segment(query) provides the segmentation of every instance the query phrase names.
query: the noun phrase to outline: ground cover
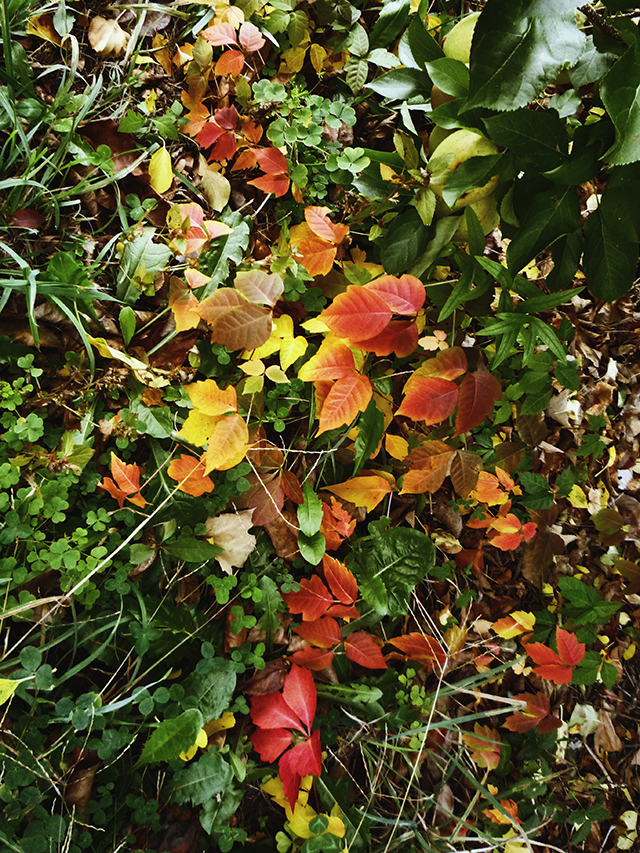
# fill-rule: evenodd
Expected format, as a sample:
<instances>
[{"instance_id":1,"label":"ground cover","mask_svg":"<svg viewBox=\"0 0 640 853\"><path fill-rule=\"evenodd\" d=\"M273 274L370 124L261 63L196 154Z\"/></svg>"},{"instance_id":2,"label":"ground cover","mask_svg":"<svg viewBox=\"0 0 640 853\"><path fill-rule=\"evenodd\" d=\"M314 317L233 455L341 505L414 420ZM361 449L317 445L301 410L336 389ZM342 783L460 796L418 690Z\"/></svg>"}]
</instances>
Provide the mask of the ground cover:
<instances>
[{"instance_id":1,"label":"ground cover","mask_svg":"<svg viewBox=\"0 0 640 853\"><path fill-rule=\"evenodd\" d=\"M19 853L99 851L331 851L632 851L638 843L640 540L638 241L638 9L620 0L584 6L549 0L473 3L222 0L208 3L2 4L0 259L0 473L2 616L0 841Z\"/></svg>"}]
</instances>

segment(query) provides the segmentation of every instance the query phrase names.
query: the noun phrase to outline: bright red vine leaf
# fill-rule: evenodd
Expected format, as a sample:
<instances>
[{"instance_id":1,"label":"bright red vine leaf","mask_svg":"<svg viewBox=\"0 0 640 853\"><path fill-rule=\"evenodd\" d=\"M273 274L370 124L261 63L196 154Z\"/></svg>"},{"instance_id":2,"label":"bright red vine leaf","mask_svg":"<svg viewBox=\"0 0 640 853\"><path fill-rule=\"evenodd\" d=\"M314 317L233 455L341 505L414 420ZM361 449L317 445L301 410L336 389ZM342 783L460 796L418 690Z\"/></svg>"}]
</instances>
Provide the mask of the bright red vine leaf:
<instances>
[{"instance_id":1,"label":"bright red vine leaf","mask_svg":"<svg viewBox=\"0 0 640 853\"><path fill-rule=\"evenodd\" d=\"M523 644L528 654L538 666L534 668L533 672L545 680L549 680L556 684L569 684L572 679L574 669L584 658L586 649L585 644L579 642L574 634L557 627L556 636L557 653L542 643Z\"/></svg>"}]
</instances>

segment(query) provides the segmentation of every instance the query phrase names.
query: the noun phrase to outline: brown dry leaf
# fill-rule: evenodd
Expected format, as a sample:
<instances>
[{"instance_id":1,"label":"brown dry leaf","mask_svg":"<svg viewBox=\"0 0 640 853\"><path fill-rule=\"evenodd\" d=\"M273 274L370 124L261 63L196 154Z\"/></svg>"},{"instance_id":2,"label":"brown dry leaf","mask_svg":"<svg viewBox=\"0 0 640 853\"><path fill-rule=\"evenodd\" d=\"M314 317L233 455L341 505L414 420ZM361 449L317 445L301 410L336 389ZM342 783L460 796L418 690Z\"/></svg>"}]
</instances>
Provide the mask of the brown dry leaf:
<instances>
[{"instance_id":1,"label":"brown dry leaf","mask_svg":"<svg viewBox=\"0 0 640 853\"><path fill-rule=\"evenodd\" d=\"M263 695L275 692L281 690L284 684L285 670L285 662L283 658L279 658L275 660L267 662L263 670L257 670L254 676L242 685L242 692L248 695Z\"/></svg>"},{"instance_id":2,"label":"brown dry leaf","mask_svg":"<svg viewBox=\"0 0 640 853\"><path fill-rule=\"evenodd\" d=\"M555 555L563 554L565 547L564 542L560 536L547 530L539 530L534 537L523 545L523 576L540 590L548 578L549 574L549 568Z\"/></svg>"},{"instance_id":3,"label":"brown dry leaf","mask_svg":"<svg viewBox=\"0 0 640 853\"><path fill-rule=\"evenodd\" d=\"M249 509L234 513L226 513L207 520L206 525L208 535L212 537L215 544L225 550L215 558L226 573L232 574L232 567L241 567L256 546L256 537L247 532L253 525L252 519L253 511Z\"/></svg>"},{"instance_id":4,"label":"brown dry leaf","mask_svg":"<svg viewBox=\"0 0 640 853\"><path fill-rule=\"evenodd\" d=\"M142 400L147 407L157 406L162 408L165 404L163 400L163 393L161 388L146 388L142 395Z\"/></svg>"},{"instance_id":5,"label":"brown dry leaf","mask_svg":"<svg viewBox=\"0 0 640 853\"><path fill-rule=\"evenodd\" d=\"M62 39L55 29L52 18L48 15L42 14L29 19L27 26L27 35L34 35L47 41L59 47L62 43Z\"/></svg>"},{"instance_id":6,"label":"brown dry leaf","mask_svg":"<svg viewBox=\"0 0 640 853\"><path fill-rule=\"evenodd\" d=\"M265 525L265 529L272 542L277 555L283 559L292 560L299 555L297 533L297 519L293 511L285 508L281 512L276 518Z\"/></svg>"},{"instance_id":7,"label":"brown dry leaf","mask_svg":"<svg viewBox=\"0 0 640 853\"><path fill-rule=\"evenodd\" d=\"M100 58L115 57L123 56L131 36L123 30L115 19L106 19L100 16L97 16L91 20L89 28L88 37L90 44Z\"/></svg>"},{"instance_id":8,"label":"brown dry leaf","mask_svg":"<svg viewBox=\"0 0 640 853\"><path fill-rule=\"evenodd\" d=\"M71 776L69 783L66 788L64 798L67 805L75 806L81 814L91 797L92 785L99 763L87 767L76 767Z\"/></svg>"},{"instance_id":9,"label":"brown dry leaf","mask_svg":"<svg viewBox=\"0 0 640 853\"><path fill-rule=\"evenodd\" d=\"M477 483L479 474L483 468L482 461L478 455L472 452L464 450L458 450L452 459L450 474L451 481L457 494L462 498L466 498L475 487Z\"/></svg>"},{"instance_id":10,"label":"brown dry leaf","mask_svg":"<svg viewBox=\"0 0 640 853\"><path fill-rule=\"evenodd\" d=\"M616 752L622 750L623 746L622 742L615 731L611 714L606 709L600 709L598 713L598 717L600 724L594 735L594 745L597 753L601 750L607 752Z\"/></svg>"}]
</instances>

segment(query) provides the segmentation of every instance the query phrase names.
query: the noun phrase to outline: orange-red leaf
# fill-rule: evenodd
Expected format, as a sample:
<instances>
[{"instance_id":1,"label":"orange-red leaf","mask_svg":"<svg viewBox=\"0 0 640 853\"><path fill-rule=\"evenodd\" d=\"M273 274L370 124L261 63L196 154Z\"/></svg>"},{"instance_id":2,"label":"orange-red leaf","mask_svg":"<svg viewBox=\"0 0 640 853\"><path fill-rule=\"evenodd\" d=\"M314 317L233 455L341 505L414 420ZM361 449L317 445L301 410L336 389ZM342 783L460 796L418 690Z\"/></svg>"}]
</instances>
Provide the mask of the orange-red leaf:
<instances>
[{"instance_id":1,"label":"orange-red leaf","mask_svg":"<svg viewBox=\"0 0 640 853\"><path fill-rule=\"evenodd\" d=\"M404 463L412 469L404 476L401 494L419 494L425 492L433 493L441 487L449 471L451 461L455 451L443 442L437 441L427 441L409 455Z\"/></svg>"},{"instance_id":2,"label":"orange-red leaf","mask_svg":"<svg viewBox=\"0 0 640 853\"><path fill-rule=\"evenodd\" d=\"M342 637L340 629L336 620L331 617L323 616L311 622L303 622L300 626L295 629L296 633L312 645L321 648L329 648L336 645L341 642Z\"/></svg>"},{"instance_id":3,"label":"orange-red leaf","mask_svg":"<svg viewBox=\"0 0 640 853\"><path fill-rule=\"evenodd\" d=\"M570 684L573 674L573 667L581 662L585 654L585 645L579 642L576 636L558 627L556 631L556 640L558 653L541 643L525 644L527 653L538 665L533 672L544 679L552 681L556 684Z\"/></svg>"},{"instance_id":4,"label":"orange-red leaf","mask_svg":"<svg viewBox=\"0 0 640 853\"><path fill-rule=\"evenodd\" d=\"M286 159L283 153L279 150L275 148L269 148L265 149L255 149L254 153L260 167L265 173L272 175L276 175L284 173L288 173L288 167Z\"/></svg>"},{"instance_id":5,"label":"orange-red leaf","mask_svg":"<svg viewBox=\"0 0 640 853\"><path fill-rule=\"evenodd\" d=\"M428 359L419 369L417 372L421 375L435 376L446 379L453 380L467 372L468 367L466 354L461 347L451 347L441 351L433 358Z\"/></svg>"},{"instance_id":6,"label":"orange-red leaf","mask_svg":"<svg viewBox=\"0 0 640 853\"><path fill-rule=\"evenodd\" d=\"M376 642L372 635L365 632L359 631L348 636L345 641L345 651L348 658L361 666L372 669L386 669L387 665L383 657L379 646Z\"/></svg>"},{"instance_id":7,"label":"orange-red leaf","mask_svg":"<svg viewBox=\"0 0 640 853\"><path fill-rule=\"evenodd\" d=\"M196 457L182 454L177 458L173 459L169 465L167 471L168 476L177 481L179 490L192 496L197 497L210 492L214 489L214 484L210 477L206 476L204 463Z\"/></svg>"},{"instance_id":8,"label":"orange-red leaf","mask_svg":"<svg viewBox=\"0 0 640 853\"><path fill-rule=\"evenodd\" d=\"M411 382L410 388L396 414L406 416L415 421L422 420L427 425L441 423L452 414L458 402L458 385L448 380L435 377L421 377Z\"/></svg>"},{"instance_id":9,"label":"orange-red leaf","mask_svg":"<svg viewBox=\"0 0 640 853\"><path fill-rule=\"evenodd\" d=\"M495 729L475 723L474 728L474 733L463 733L462 739L466 746L471 750L471 759L479 766L492 770L497 768L500 761L500 757L501 739L499 734Z\"/></svg>"},{"instance_id":10,"label":"orange-red leaf","mask_svg":"<svg viewBox=\"0 0 640 853\"><path fill-rule=\"evenodd\" d=\"M381 333L372 338L357 342L358 348L374 353L380 357L394 353L400 358L406 357L416 350L418 343L418 329L415 321L397 320L391 320Z\"/></svg>"},{"instance_id":11,"label":"orange-red leaf","mask_svg":"<svg viewBox=\"0 0 640 853\"><path fill-rule=\"evenodd\" d=\"M366 409L371 399L373 392L371 384L367 377L357 373L352 373L337 380L332 387L324 400L320 414L318 434L322 433L340 426L350 424L358 414Z\"/></svg>"},{"instance_id":12,"label":"orange-red leaf","mask_svg":"<svg viewBox=\"0 0 640 853\"><path fill-rule=\"evenodd\" d=\"M306 382L322 380L336 380L355 372L355 363L352 351L344 341L329 336L323 342L314 356L307 360L299 370L298 378Z\"/></svg>"},{"instance_id":13,"label":"orange-red leaf","mask_svg":"<svg viewBox=\"0 0 640 853\"><path fill-rule=\"evenodd\" d=\"M381 297L395 314L408 315L415 314L422 308L425 298L425 288L419 278L406 274L399 278L390 275L386 275L366 284L365 289L374 292Z\"/></svg>"},{"instance_id":14,"label":"orange-red leaf","mask_svg":"<svg viewBox=\"0 0 640 853\"><path fill-rule=\"evenodd\" d=\"M290 184L290 180L288 176L284 174L266 174L247 182L268 194L271 193L277 197L281 197L285 195L288 190Z\"/></svg>"},{"instance_id":15,"label":"orange-red leaf","mask_svg":"<svg viewBox=\"0 0 640 853\"><path fill-rule=\"evenodd\" d=\"M300 240L297 246L295 257L299 262L307 271L312 276L328 274L332 267L336 256L337 250L336 246L332 243L316 236L312 234L311 236Z\"/></svg>"},{"instance_id":16,"label":"orange-red leaf","mask_svg":"<svg viewBox=\"0 0 640 853\"><path fill-rule=\"evenodd\" d=\"M441 668L446 663L447 655L440 642L434 637L417 632L390 639L388 642L401 650L405 655L407 660L412 660L420 663L425 666L432 666L435 661Z\"/></svg>"},{"instance_id":17,"label":"orange-red leaf","mask_svg":"<svg viewBox=\"0 0 640 853\"><path fill-rule=\"evenodd\" d=\"M330 556L325 554L322 560L323 568L325 576L334 597L343 604L348 605L356 601L358 593L358 585L355 577L345 564Z\"/></svg>"},{"instance_id":18,"label":"orange-red leaf","mask_svg":"<svg viewBox=\"0 0 640 853\"><path fill-rule=\"evenodd\" d=\"M303 578L300 582L301 589L296 592L282 593L282 597L291 613L301 613L303 621L308 622L314 621L324 614L333 601L333 599L323 581L317 575L313 575L309 578Z\"/></svg>"},{"instance_id":19,"label":"orange-red leaf","mask_svg":"<svg viewBox=\"0 0 640 853\"><path fill-rule=\"evenodd\" d=\"M112 451L111 456L111 472L119 488L127 495L129 495L139 491L140 487L139 482L140 474L140 470L137 464L124 464Z\"/></svg>"},{"instance_id":20,"label":"orange-red leaf","mask_svg":"<svg viewBox=\"0 0 640 853\"><path fill-rule=\"evenodd\" d=\"M582 662L585 655L585 644L579 642L575 634L557 627L556 632L556 642L559 656L563 663L573 666L577 665Z\"/></svg>"},{"instance_id":21,"label":"orange-red leaf","mask_svg":"<svg viewBox=\"0 0 640 853\"><path fill-rule=\"evenodd\" d=\"M504 727L511 731L524 733L536 727L543 734L554 730L562 724L558 718L550 716L550 699L540 692L534 694L527 693L514 695L514 699L526 702L526 708L511 715L505 720Z\"/></svg>"},{"instance_id":22,"label":"orange-red leaf","mask_svg":"<svg viewBox=\"0 0 640 853\"><path fill-rule=\"evenodd\" d=\"M236 77L242 72L245 62L244 54L240 51L231 49L224 52L217 61L215 67L215 74L218 76L229 76Z\"/></svg>"},{"instance_id":23,"label":"orange-red leaf","mask_svg":"<svg viewBox=\"0 0 640 853\"><path fill-rule=\"evenodd\" d=\"M484 419L493 412L494 403L502 398L502 388L498 379L485 370L479 370L464 377L459 389L458 410L455 425L455 434L458 435L480 425Z\"/></svg>"},{"instance_id":24,"label":"orange-red leaf","mask_svg":"<svg viewBox=\"0 0 640 853\"><path fill-rule=\"evenodd\" d=\"M124 502L128 495L118 487L112 478L104 477L102 481L97 487L105 490L117 501L120 508L123 509Z\"/></svg>"},{"instance_id":25,"label":"orange-red leaf","mask_svg":"<svg viewBox=\"0 0 640 853\"><path fill-rule=\"evenodd\" d=\"M305 219L309 227L315 235L327 241L338 244L346 237L349 231L349 226L340 224L334 224L327 216L331 208L310 206L305 209Z\"/></svg>"},{"instance_id":26,"label":"orange-red leaf","mask_svg":"<svg viewBox=\"0 0 640 853\"><path fill-rule=\"evenodd\" d=\"M350 285L345 292L337 295L331 305L322 312L320 318L338 337L347 338L355 342L369 339L379 334L387 326L392 316L391 310L384 300L374 292L358 286Z\"/></svg>"},{"instance_id":27,"label":"orange-red leaf","mask_svg":"<svg viewBox=\"0 0 640 853\"><path fill-rule=\"evenodd\" d=\"M320 530L326 538L326 547L328 551L334 550L340 546L344 539L349 537L355 528L356 522L335 498L331 496L331 506L323 502L323 518Z\"/></svg>"},{"instance_id":28,"label":"orange-red leaf","mask_svg":"<svg viewBox=\"0 0 640 853\"><path fill-rule=\"evenodd\" d=\"M294 653L291 657L292 662L313 671L318 671L327 668L332 662L334 654L334 649L328 649L330 650L311 648L305 648Z\"/></svg>"}]
</instances>

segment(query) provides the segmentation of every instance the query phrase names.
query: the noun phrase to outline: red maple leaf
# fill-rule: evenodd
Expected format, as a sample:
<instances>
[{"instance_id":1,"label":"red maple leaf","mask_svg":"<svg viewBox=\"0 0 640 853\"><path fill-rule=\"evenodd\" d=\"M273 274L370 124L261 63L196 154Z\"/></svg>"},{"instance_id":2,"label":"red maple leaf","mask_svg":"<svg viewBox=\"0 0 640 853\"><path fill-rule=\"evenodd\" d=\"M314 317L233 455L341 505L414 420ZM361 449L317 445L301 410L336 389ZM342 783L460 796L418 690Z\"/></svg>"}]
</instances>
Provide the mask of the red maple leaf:
<instances>
[{"instance_id":1,"label":"red maple leaf","mask_svg":"<svg viewBox=\"0 0 640 853\"><path fill-rule=\"evenodd\" d=\"M321 776L321 751L319 731L311 732L317 701L317 693L313 677L309 671L293 664L290 672L285 677L282 693L278 692L251 697L250 717L257 729L249 738L263 761L271 763L279 759L279 773L284 792L292 809L295 808L302 777L309 775Z\"/></svg>"},{"instance_id":2,"label":"red maple leaf","mask_svg":"<svg viewBox=\"0 0 640 853\"><path fill-rule=\"evenodd\" d=\"M542 678L551 681L556 684L570 684L573 674L573 667L583 660L585 653L585 644L579 642L575 635L558 627L556 631L556 637L557 653L541 643L523 644L528 654L538 666L533 671Z\"/></svg>"},{"instance_id":3,"label":"red maple leaf","mask_svg":"<svg viewBox=\"0 0 640 853\"><path fill-rule=\"evenodd\" d=\"M505 720L504 727L511 731L524 733L535 728L542 734L546 734L560 727L561 721L556 717L551 715L550 700L541 691L534 694L526 693L514 695L513 699L526 702L526 708L511 715Z\"/></svg>"}]
</instances>

